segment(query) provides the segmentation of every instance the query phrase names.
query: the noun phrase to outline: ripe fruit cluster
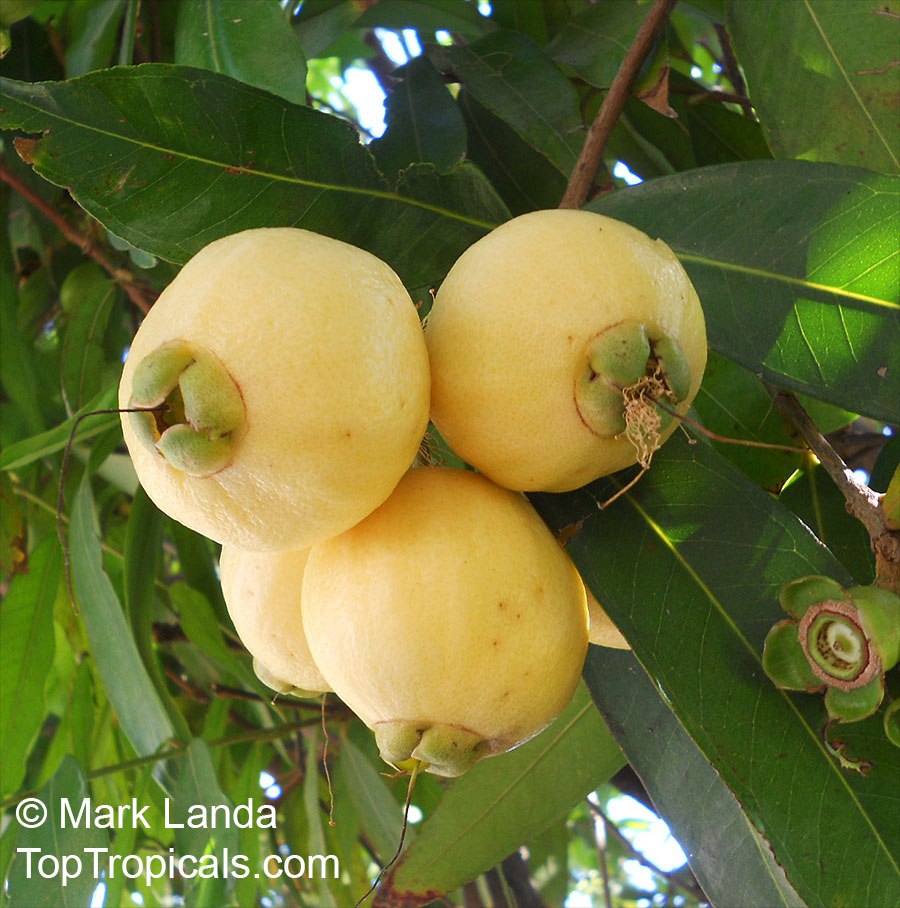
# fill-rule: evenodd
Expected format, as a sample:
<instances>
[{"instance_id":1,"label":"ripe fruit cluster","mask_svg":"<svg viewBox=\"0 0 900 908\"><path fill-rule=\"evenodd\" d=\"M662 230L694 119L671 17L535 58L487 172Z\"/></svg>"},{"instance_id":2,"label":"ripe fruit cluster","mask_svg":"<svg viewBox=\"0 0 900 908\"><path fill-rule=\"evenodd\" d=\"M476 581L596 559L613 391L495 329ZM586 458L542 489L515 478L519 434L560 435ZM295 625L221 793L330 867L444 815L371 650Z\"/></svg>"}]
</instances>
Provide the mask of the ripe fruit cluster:
<instances>
[{"instance_id":1,"label":"ripe fruit cluster","mask_svg":"<svg viewBox=\"0 0 900 908\"><path fill-rule=\"evenodd\" d=\"M627 225L587 212L547 211L517 217L474 244L454 265L439 291L423 334L413 302L397 276L378 258L344 243L291 227L250 230L212 242L189 262L158 300L135 336L119 387L125 437L142 485L163 511L222 544L221 581L230 614L262 680L276 690L304 695L333 689L374 731L383 759L396 766L456 776L482 757L506 751L537 733L562 710L577 684L589 639L589 609L594 640L623 646L567 556L521 492L570 489L637 461L646 464L695 395L705 363L705 330L697 295L670 249ZM413 465L429 420L477 471Z\"/></svg>"}]
</instances>

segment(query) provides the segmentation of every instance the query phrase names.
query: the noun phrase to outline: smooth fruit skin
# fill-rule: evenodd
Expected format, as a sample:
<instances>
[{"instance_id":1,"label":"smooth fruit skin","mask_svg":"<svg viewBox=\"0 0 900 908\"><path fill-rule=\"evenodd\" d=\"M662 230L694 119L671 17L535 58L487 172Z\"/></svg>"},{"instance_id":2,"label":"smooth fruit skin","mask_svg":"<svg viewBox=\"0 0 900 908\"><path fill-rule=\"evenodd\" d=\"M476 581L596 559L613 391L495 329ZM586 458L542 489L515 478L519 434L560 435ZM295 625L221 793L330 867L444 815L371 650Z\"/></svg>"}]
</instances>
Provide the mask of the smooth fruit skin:
<instances>
[{"instance_id":1,"label":"smooth fruit skin","mask_svg":"<svg viewBox=\"0 0 900 908\"><path fill-rule=\"evenodd\" d=\"M531 212L508 221L468 248L452 267L439 290L425 327L432 371L432 420L454 451L500 485L519 490L567 491L636 462L636 449L622 434L600 434L589 425L590 413L576 399L579 387L591 378L590 353L604 331L620 325L625 366L618 371L625 376L639 351L627 332L630 325L645 325L649 334L676 342L684 356L686 396L670 407L684 414L699 387L707 356L705 322L697 295L680 262L665 244L624 223L587 211L556 210ZM671 419L661 432L663 441L678 424ZM598 411L607 405L606 399L597 399Z\"/></svg>"},{"instance_id":2,"label":"smooth fruit skin","mask_svg":"<svg viewBox=\"0 0 900 908\"><path fill-rule=\"evenodd\" d=\"M324 692L331 690L312 658L302 625L301 604L302 580L308 557L309 549L274 552L247 552L225 544L220 555L220 573L222 590L229 613L239 637L263 670L257 672L263 682L279 691L291 689L302 695Z\"/></svg>"},{"instance_id":3,"label":"smooth fruit skin","mask_svg":"<svg viewBox=\"0 0 900 908\"><path fill-rule=\"evenodd\" d=\"M139 417L123 413L123 433L142 485L157 505L170 516L215 540L251 550L299 549L351 527L385 500L414 459L428 422L430 376L421 326L413 303L396 274L375 256L348 244L296 228L261 228L215 240L190 260L153 306L135 336L123 370L119 396L120 407L132 405L134 371L148 355L173 342L184 342L234 382L246 411L241 424L229 437L233 455L225 466L206 476L193 476L173 467L135 428Z\"/></svg>"},{"instance_id":4,"label":"smooth fruit skin","mask_svg":"<svg viewBox=\"0 0 900 908\"><path fill-rule=\"evenodd\" d=\"M533 736L553 720L567 704L579 679L588 643L588 617L583 584L571 561L525 498L467 470L424 467L411 470L383 506L354 528L311 549L303 584L303 620L312 655L334 690L382 740L403 738L393 731L407 729L412 740L405 753L385 757L394 764L403 760L430 729L432 751L461 742L477 757L503 752ZM428 767L433 772L453 776L470 765L466 758ZM412 752L414 757L428 761L428 754Z\"/></svg>"}]
</instances>

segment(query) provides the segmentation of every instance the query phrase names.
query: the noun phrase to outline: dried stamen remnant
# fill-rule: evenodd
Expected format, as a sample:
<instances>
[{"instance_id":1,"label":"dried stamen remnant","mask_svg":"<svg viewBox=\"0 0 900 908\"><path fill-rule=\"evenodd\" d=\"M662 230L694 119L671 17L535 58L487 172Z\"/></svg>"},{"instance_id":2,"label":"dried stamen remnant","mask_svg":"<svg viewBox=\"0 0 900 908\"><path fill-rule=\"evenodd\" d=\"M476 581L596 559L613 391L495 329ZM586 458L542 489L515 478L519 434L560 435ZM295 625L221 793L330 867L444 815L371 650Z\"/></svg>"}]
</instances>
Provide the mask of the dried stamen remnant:
<instances>
[{"instance_id":1,"label":"dried stamen remnant","mask_svg":"<svg viewBox=\"0 0 900 908\"><path fill-rule=\"evenodd\" d=\"M798 628L801 645L814 673L829 685L844 690L853 690L867 684L882 671L881 661L876 651L870 645L865 632L858 622L858 612L854 606L846 602L834 600L827 600L811 606L803 616Z\"/></svg>"}]
</instances>

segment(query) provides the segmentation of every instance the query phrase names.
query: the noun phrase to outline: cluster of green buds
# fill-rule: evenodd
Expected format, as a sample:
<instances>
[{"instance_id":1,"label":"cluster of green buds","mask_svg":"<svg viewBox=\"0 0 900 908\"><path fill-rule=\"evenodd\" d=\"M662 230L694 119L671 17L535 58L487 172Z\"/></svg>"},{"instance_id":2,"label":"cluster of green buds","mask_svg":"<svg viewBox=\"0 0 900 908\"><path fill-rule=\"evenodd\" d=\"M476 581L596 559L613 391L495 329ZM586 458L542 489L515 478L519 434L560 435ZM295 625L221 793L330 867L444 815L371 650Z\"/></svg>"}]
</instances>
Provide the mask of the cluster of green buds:
<instances>
[{"instance_id":1,"label":"cluster of green buds","mask_svg":"<svg viewBox=\"0 0 900 908\"><path fill-rule=\"evenodd\" d=\"M817 693L825 690L824 702L829 716L834 721L852 722L867 718L877 711L884 696L884 675L900 660L900 597L890 591L873 586L858 586L846 589L832 579L824 576L807 576L785 584L780 593L781 606L792 617L775 625L766 636L763 654L763 667L770 678L779 688ZM889 724L896 724L894 702Z\"/></svg>"}]
</instances>

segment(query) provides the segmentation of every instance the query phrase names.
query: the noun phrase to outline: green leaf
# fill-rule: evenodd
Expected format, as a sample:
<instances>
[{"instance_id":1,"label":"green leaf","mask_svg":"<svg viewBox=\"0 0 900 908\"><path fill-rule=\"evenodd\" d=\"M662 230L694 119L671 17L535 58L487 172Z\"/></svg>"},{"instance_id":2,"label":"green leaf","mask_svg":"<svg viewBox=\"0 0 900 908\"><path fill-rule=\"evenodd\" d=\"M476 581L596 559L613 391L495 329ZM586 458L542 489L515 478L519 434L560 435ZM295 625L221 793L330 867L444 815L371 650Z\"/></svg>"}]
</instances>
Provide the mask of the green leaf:
<instances>
[{"instance_id":1,"label":"green leaf","mask_svg":"<svg viewBox=\"0 0 900 908\"><path fill-rule=\"evenodd\" d=\"M800 521L702 443L691 445L677 434L656 454L649 474L612 506L602 511L597 507L622 485L622 479L605 480L568 495L531 497L554 528L572 524L574 514L585 518L582 529L566 546L589 587L633 647L635 655L706 760L734 794L752 825L764 834L793 887L808 904L867 905L876 891L885 905L900 901L900 879L895 854L898 793L886 786L884 777L848 777L821 740L824 715L820 698L781 692L763 674L761 655L765 634L782 615L777 593L783 584L801 575L824 574L846 584L844 569Z\"/></svg>"},{"instance_id":2,"label":"green leaf","mask_svg":"<svg viewBox=\"0 0 900 908\"><path fill-rule=\"evenodd\" d=\"M206 854L217 855L220 867L225 853L235 854L238 844L238 830L223 822L206 822L193 828L189 820L192 809L201 808L211 817L211 809L218 805L233 806L220 787L207 744L196 738L191 740L180 763L178 782L173 793L171 822L184 825L184 829L176 827L175 844L179 854L200 857ZM199 874L188 882L185 903L195 908L218 908L226 902L225 891L227 876L223 874L212 877Z\"/></svg>"},{"instance_id":3,"label":"green leaf","mask_svg":"<svg viewBox=\"0 0 900 908\"><path fill-rule=\"evenodd\" d=\"M473 98L464 88L459 94L458 100L468 132L468 157L481 168L514 214L518 214L538 209L556 207L566 188L566 178L541 154L533 148L502 120Z\"/></svg>"},{"instance_id":4,"label":"green leaf","mask_svg":"<svg viewBox=\"0 0 900 908\"><path fill-rule=\"evenodd\" d=\"M322 813L319 802L319 768L320 764L319 737L317 732L313 731L305 737L306 751L303 797L308 825L308 835L307 844L310 854L326 855L328 851L322 821ZM338 908L323 876L319 881L318 891L321 908Z\"/></svg>"},{"instance_id":5,"label":"green leaf","mask_svg":"<svg viewBox=\"0 0 900 908\"><path fill-rule=\"evenodd\" d=\"M79 418L96 410L106 410L116 405L116 388L106 388L68 420L42 433L8 446L0 455L0 470L17 470L33 462L63 449L68 444L75 422L80 422L75 437L75 441L82 441L107 431L119 424L119 414L102 413L85 419Z\"/></svg>"},{"instance_id":6,"label":"green leaf","mask_svg":"<svg viewBox=\"0 0 900 908\"><path fill-rule=\"evenodd\" d=\"M45 681L53 663L54 651L54 632L53 611L60 585L62 561L58 540L49 536L31 554L27 572L15 576L10 583L0 610L0 739L3 743L0 759L0 794L8 795L16 791L24 779L28 754L46 715Z\"/></svg>"},{"instance_id":7,"label":"green leaf","mask_svg":"<svg viewBox=\"0 0 900 908\"><path fill-rule=\"evenodd\" d=\"M7 906L11 908L33 908L38 905L62 908L79 908L89 904L100 879L93 873L95 856L101 869L105 869L109 839L106 830L94 828L90 823L86 828L73 828L72 822L65 822L61 806L66 800L76 812L90 794L83 771L73 757L67 755L54 776L34 797L47 808L47 820L35 829L21 828L16 845L17 851L10 870ZM42 875L38 869L38 861L45 855L53 855L60 863L58 873ZM21 849L38 849L29 855ZM104 849L92 854L86 849ZM73 861L73 857L81 863L80 867ZM69 878L64 880L64 868Z\"/></svg>"},{"instance_id":8,"label":"green leaf","mask_svg":"<svg viewBox=\"0 0 900 908\"><path fill-rule=\"evenodd\" d=\"M102 566L102 556L91 491L89 476L84 476L72 510L69 538L71 553L73 586L94 662L124 732L139 755L146 756L156 752L176 734L142 662L116 593Z\"/></svg>"},{"instance_id":9,"label":"green leaf","mask_svg":"<svg viewBox=\"0 0 900 908\"><path fill-rule=\"evenodd\" d=\"M729 30L746 76L750 95L772 148L778 157L790 157L854 165L888 173L900 172L897 138L896 99L898 90L897 49L900 42L900 3L894 0L875 3L839 0L801 0L752 4L731 0L728 4Z\"/></svg>"},{"instance_id":10,"label":"green leaf","mask_svg":"<svg viewBox=\"0 0 900 908\"><path fill-rule=\"evenodd\" d=\"M420 56L394 72L400 81L385 100L385 115L387 130L383 137L372 142L370 146L383 173L394 180L398 173L412 163L433 163L440 173L448 172L463 159L466 149L466 129L458 107L436 69L427 57Z\"/></svg>"},{"instance_id":11,"label":"green leaf","mask_svg":"<svg viewBox=\"0 0 900 908\"><path fill-rule=\"evenodd\" d=\"M18 324L18 296L14 265L9 247L9 239L6 222L7 218L0 219L0 385L25 418L31 432L39 432L45 425L39 406L37 391L38 386L32 362L33 349L20 332ZM0 200L6 201L0 193Z\"/></svg>"},{"instance_id":12,"label":"green leaf","mask_svg":"<svg viewBox=\"0 0 900 908\"><path fill-rule=\"evenodd\" d=\"M471 95L502 120L530 146L545 157L565 176L571 172L584 140L584 134L577 92L572 85L544 54L533 40L518 32L499 30L467 45L435 48L431 55L440 68L462 83Z\"/></svg>"},{"instance_id":13,"label":"green leaf","mask_svg":"<svg viewBox=\"0 0 900 908\"><path fill-rule=\"evenodd\" d=\"M85 264L76 269L69 275L60 292L60 297L73 296L72 305L67 311L61 352L60 375L64 400L70 413L78 411L101 391L103 378L102 369L105 360L103 341L117 291L116 284L97 272L94 264ZM72 280L80 284L77 295L66 289ZM88 274L95 279L82 282L83 269L88 269Z\"/></svg>"},{"instance_id":14,"label":"green leaf","mask_svg":"<svg viewBox=\"0 0 900 908\"><path fill-rule=\"evenodd\" d=\"M124 605L134 642L144 667L158 697L179 737L186 740L190 735L187 723L169 692L154 649L153 624L156 601L155 585L163 546L162 528L163 517L141 486L137 488L133 498L126 528L124 548Z\"/></svg>"},{"instance_id":15,"label":"green leaf","mask_svg":"<svg viewBox=\"0 0 900 908\"><path fill-rule=\"evenodd\" d=\"M426 164L413 169L395 192L390 189L352 127L334 116L296 105L217 73L162 63L100 71L69 82L32 85L4 79L0 99L0 127L47 133L29 153L37 171L51 182L68 187L78 202L111 231L142 250L179 264L216 238L255 226L297 226L338 238L371 251L391 265L411 288L440 280L463 249L508 215L480 171L465 162L444 178ZM84 168L85 148L98 164Z\"/></svg>"},{"instance_id":16,"label":"green leaf","mask_svg":"<svg viewBox=\"0 0 900 908\"><path fill-rule=\"evenodd\" d=\"M402 825L402 808L388 789L380 775L361 751L353 743L347 733L341 735L340 756L336 766L336 774L340 775L346 791L351 798L364 834L381 861L386 863L397 849ZM410 827L407 832L408 842L415 831Z\"/></svg>"},{"instance_id":17,"label":"green leaf","mask_svg":"<svg viewBox=\"0 0 900 908\"><path fill-rule=\"evenodd\" d=\"M569 67L589 84L601 88L608 88L616 74L647 12L646 7L635 2L600 3L585 11L563 26L547 47L547 53L556 61Z\"/></svg>"},{"instance_id":18,"label":"green leaf","mask_svg":"<svg viewBox=\"0 0 900 908\"><path fill-rule=\"evenodd\" d=\"M463 4L456 0L380 0L370 6L356 22L355 26L361 28L373 28L378 27L397 30L408 28L414 28L426 33L441 30L451 31L462 36L476 37L495 28L494 22L478 13L477 4L467 3Z\"/></svg>"},{"instance_id":19,"label":"green leaf","mask_svg":"<svg viewBox=\"0 0 900 908\"><path fill-rule=\"evenodd\" d=\"M728 108L712 94L694 103L689 103L686 107L692 145L698 165L705 166L742 160L766 159L771 158L771 153L766 143L759 123L742 114Z\"/></svg>"},{"instance_id":20,"label":"green leaf","mask_svg":"<svg viewBox=\"0 0 900 908\"><path fill-rule=\"evenodd\" d=\"M18 499L12 482L6 473L0 473L0 577L7 577L21 569L26 561L25 515Z\"/></svg>"},{"instance_id":21,"label":"green leaf","mask_svg":"<svg viewBox=\"0 0 900 908\"><path fill-rule=\"evenodd\" d=\"M215 543L171 518L168 522L168 531L174 540L177 551L180 573L188 584L203 595L212 606L220 623L231 629L232 623L222 593L217 571L216 560L213 555L213 549L217 547Z\"/></svg>"},{"instance_id":22,"label":"green leaf","mask_svg":"<svg viewBox=\"0 0 900 908\"><path fill-rule=\"evenodd\" d=\"M787 486L778 499L808 525L842 563L857 583L866 584L874 580L874 556L871 549L871 539L860 521L848 513L845 499L832 480L818 464L811 464Z\"/></svg>"},{"instance_id":23,"label":"green leaf","mask_svg":"<svg viewBox=\"0 0 900 908\"><path fill-rule=\"evenodd\" d=\"M789 433L784 420L773 406L771 398L757 377L745 368L711 352L701 387L693 404L704 427L720 435L750 442L798 447L797 442ZM798 448L797 454L723 443L716 445L717 450L765 489L777 493L796 470L801 467L804 450Z\"/></svg>"},{"instance_id":24,"label":"green leaf","mask_svg":"<svg viewBox=\"0 0 900 908\"><path fill-rule=\"evenodd\" d=\"M856 169L802 162L759 161L717 166L662 178L605 197L587 207L630 223L668 243L683 262L697 289L705 312L710 346L717 352L778 384L858 413L891 422L900 422L900 319L897 232L900 227L900 180Z\"/></svg>"},{"instance_id":25,"label":"green leaf","mask_svg":"<svg viewBox=\"0 0 900 908\"><path fill-rule=\"evenodd\" d=\"M257 0L249 4L244 0L192 0L179 3L175 43L175 63L222 73L249 85L266 90L295 104L306 105L306 64L301 41L292 28L285 13L276 0Z\"/></svg>"},{"instance_id":26,"label":"green leaf","mask_svg":"<svg viewBox=\"0 0 900 908\"><path fill-rule=\"evenodd\" d=\"M125 0L82 0L82 2L67 4L65 9L69 36L69 43L65 58L66 77L71 78L108 66L115 48L118 29L125 11Z\"/></svg>"},{"instance_id":27,"label":"green leaf","mask_svg":"<svg viewBox=\"0 0 900 908\"><path fill-rule=\"evenodd\" d=\"M609 779L624 763L622 755L582 685L563 714L536 738L507 754L482 761L453 784L380 889L379 903L425 904L437 894L449 892L493 866L525 842L548 828L597 786Z\"/></svg>"},{"instance_id":28,"label":"green leaf","mask_svg":"<svg viewBox=\"0 0 900 908\"><path fill-rule=\"evenodd\" d=\"M223 673L231 674L236 680L265 692L266 688L260 685L255 676L226 644L222 635L215 612L207 599L203 594L183 583L175 583L170 588L170 596L179 616L182 628L193 645L210 658Z\"/></svg>"},{"instance_id":29,"label":"green leaf","mask_svg":"<svg viewBox=\"0 0 900 908\"><path fill-rule=\"evenodd\" d=\"M678 841L689 855L689 865L713 905L805 906L789 884L763 836L752 826L735 798L665 704L651 681L631 653L591 646L584 676L597 704L641 780Z\"/></svg>"}]
</instances>

